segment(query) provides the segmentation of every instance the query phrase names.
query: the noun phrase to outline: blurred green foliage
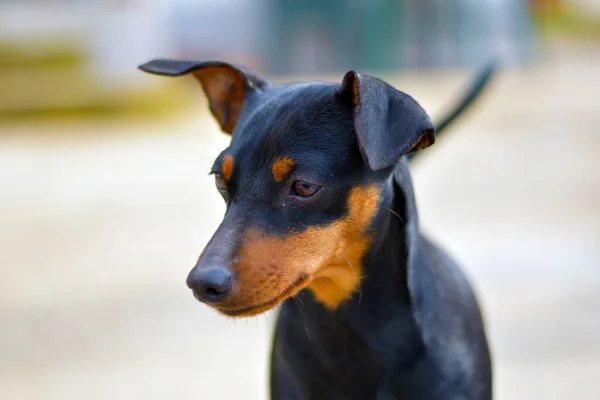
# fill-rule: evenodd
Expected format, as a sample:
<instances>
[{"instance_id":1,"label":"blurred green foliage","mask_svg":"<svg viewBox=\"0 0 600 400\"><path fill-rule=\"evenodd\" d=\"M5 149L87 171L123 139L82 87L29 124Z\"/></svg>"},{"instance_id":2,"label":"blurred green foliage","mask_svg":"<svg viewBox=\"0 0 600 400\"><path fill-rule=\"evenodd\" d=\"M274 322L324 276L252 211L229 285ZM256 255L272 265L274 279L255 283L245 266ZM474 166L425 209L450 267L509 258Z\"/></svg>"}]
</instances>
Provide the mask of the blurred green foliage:
<instances>
[{"instance_id":1,"label":"blurred green foliage","mask_svg":"<svg viewBox=\"0 0 600 400\"><path fill-rule=\"evenodd\" d=\"M0 42L0 118L34 118L40 116L93 116L104 115L109 116L138 114L152 116L190 107L189 82L177 83L157 80L156 86L138 89L124 88L117 84L108 85L99 81L87 67L89 55L85 45L77 42L77 38L67 37L50 37L34 40L14 42ZM538 33L545 38L566 37L600 40L600 17L559 1L540 1L532 3L531 17ZM369 36L364 28L362 41L370 53L361 54L361 59L376 60L384 64L395 64L398 60L381 57L390 42L384 42L382 46L377 46L378 38L384 37L402 41L403 37L399 28L390 23L382 24L379 16L386 14L375 8L372 14L366 15L365 19L377 34ZM343 18L326 7L321 16L332 14L331 18L348 23L361 14L346 8L347 15ZM307 4L300 5L293 2L283 2L296 11L290 15L297 17L302 9L307 9ZM337 43L343 43L348 40L346 34L352 26L340 26L341 35L335 38ZM272 52L272 57L277 57L280 62L287 62L284 50ZM383 32L380 27L392 26L395 30ZM391 16L403 15L403 10L398 8ZM285 21L285 25L292 24L293 20ZM367 67L376 68L380 64L374 64ZM319 2L312 2L316 8Z\"/></svg>"},{"instance_id":2,"label":"blurred green foliage","mask_svg":"<svg viewBox=\"0 0 600 400\"><path fill-rule=\"evenodd\" d=\"M118 85L108 86L98 81L87 67L88 55L82 46L71 40L56 40L9 43L0 42L0 113L0 119L33 118L51 116L108 116L138 114L158 115L182 108L187 97L181 93L181 86L161 84L152 87L134 90L128 89L124 90Z\"/></svg>"},{"instance_id":3,"label":"blurred green foliage","mask_svg":"<svg viewBox=\"0 0 600 400\"><path fill-rule=\"evenodd\" d=\"M551 6L539 7L532 9L532 19L537 30L542 36L551 37L568 37L585 40L600 40L600 16L586 12L586 10L567 3L557 2Z\"/></svg>"},{"instance_id":4,"label":"blurred green foliage","mask_svg":"<svg viewBox=\"0 0 600 400\"><path fill-rule=\"evenodd\" d=\"M86 55L79 46L68 43L57 43L59 44L32 42L30 43L4 43L0 42L0 70L11 69L38 68L67 68L80 66L85 63Z\"/></svg>"}]
</instances>

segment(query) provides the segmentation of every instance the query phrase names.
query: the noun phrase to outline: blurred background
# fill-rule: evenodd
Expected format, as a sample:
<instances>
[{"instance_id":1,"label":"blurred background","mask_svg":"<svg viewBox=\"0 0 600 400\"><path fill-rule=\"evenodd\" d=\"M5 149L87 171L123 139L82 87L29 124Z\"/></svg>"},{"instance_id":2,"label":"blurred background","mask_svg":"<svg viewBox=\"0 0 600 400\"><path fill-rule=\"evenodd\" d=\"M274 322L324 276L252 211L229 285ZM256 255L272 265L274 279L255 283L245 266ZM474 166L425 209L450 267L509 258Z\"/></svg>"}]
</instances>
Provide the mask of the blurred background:
<instances>
[{"instance_id":1,"label":"blurred background","mask_svg":"<svg viewBox=\"0 0 600 400\"><path fill-rule=\"evenodd\" d=\"M477 67L496 56L505 66L475 108L418 160L413 171L423 230L459 261L477 290L486 318L495 364L496 399L596 399L600 390L600 124L600 0L301 0L100 0L1 0L0 11L0 399L266 399L269 347L274 314L243 320L225 319L195 301L185 285L185 277L222 217L224 206L208 173L213 158L229 143L208 112L204 96L192 78L168 79L141 74L135 66L156 57L219 59L244 64L278 81L318 78L338 81L349 68L376 74L416 97L434 118L449 109Z\"/></svg>"}]
</instances>

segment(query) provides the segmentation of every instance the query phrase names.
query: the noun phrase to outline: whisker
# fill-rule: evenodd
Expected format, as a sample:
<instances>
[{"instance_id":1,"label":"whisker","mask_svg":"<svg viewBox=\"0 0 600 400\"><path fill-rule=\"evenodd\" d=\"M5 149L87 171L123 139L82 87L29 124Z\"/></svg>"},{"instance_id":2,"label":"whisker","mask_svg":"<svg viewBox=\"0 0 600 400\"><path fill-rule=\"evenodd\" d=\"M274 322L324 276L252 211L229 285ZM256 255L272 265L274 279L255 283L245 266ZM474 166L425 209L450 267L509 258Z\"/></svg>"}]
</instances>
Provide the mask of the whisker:
<instances>
[{"instance_id":1,"label":"whisker","mask_svg":"<svg viewBox=\"0 0 600 400\"><path fill-rule=\"evenodd\" d=\"M305 331L307 335L307 337L311 340L313 340L313 338L311 334L310 333L306 319L304 319L304 325Z\"/></svg>"},{"instance_id":2,"label":"whisker","mask_svg":"<svg viewBox=\"0 0 600 400\"><path fill-rule=\"evenodd\" d=\"M278 277L282 277L291 276L299 277L300 274L296 273L277 273L272 276Z\"/></svg>"},{"instance_id":3,"label":"whisker","mask_svg":"<svg viewBox=\"0 0 600 400\"><path fill-rule=\"evenodd\" d=\"M402 223L403 222L404 222L403 218L396 212L393 210L388 208L387 210L398 217Z\"/></svg>"},{"instance_id":4,"label":"whisker","mask_svg":"<svg viewBox=\"0 0 600 400\"><path fill-rule=\"evenodd\" d=\"M359 298L358 302L359 304L361 303L362 295L361 278L355 268L349 260L341 254L339 254L351 267L355 273L358 280L358 284Z\"/></svg>"},{"instance_id":5,"label":"whisker","mask_svg":"<svg viewBox=\"0 0 600 400\"><path fill-rule=\"evenodd\" d=\"M292 287L297 288L299 287L296 283L297 280L286 280L282 279L278 280L279 279L273 279L275 280L270 280L265 283L283 283ZM255 291L239 288L238 286L238 289L240 294L245 294L252 293Z\"/></svg>"}]
</instances>

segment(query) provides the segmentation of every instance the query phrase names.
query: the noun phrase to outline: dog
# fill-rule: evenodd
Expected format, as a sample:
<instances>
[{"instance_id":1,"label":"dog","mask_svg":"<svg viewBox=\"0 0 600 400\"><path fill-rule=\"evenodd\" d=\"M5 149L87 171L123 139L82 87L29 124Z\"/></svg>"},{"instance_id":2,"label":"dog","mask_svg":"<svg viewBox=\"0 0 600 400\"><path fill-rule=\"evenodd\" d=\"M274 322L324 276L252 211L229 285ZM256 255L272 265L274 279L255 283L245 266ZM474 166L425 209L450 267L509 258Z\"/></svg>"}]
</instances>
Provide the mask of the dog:
<instances>
[{"instance_id":1,"label":"dog","mask_svg":"<svg viewBox=\"0 0 600 400\"><path fill-rule=\"evenodd\" d=\"M270 398L281 400L320 399L420 399L492 399L492 363L482 316L475 294L458 266L441 249L420 233L408 159L435 142L436 128L425 111L412 97L375 77L349 70L340 83L314 82L275 84L241 66L228 63L159 59L140 66L141 71L173 77L191 74L199 81L207 97L210 109L224 132L231 135L231 145L217 157L212 168L216 185L227 206L224 218L186 279L196 299L231 317L250 317L280 306L271 355ZM493 63L482 70L457 107L438 126L438 133L452 123L479 96L496 69Z\"/></svg>"}]
</instances>

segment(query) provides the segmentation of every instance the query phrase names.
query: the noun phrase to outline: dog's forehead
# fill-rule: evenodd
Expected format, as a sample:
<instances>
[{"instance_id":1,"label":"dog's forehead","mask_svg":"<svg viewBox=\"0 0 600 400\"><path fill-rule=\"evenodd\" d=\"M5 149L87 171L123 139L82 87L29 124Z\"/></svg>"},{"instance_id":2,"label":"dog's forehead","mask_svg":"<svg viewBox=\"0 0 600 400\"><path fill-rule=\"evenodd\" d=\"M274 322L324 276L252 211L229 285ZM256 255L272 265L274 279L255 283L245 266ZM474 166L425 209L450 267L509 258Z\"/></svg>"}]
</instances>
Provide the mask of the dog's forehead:
<instances>
[{"instance_id":1,"label":"dog's forehead","mask_svg":"<svg viewBox=\"0 0 600 400\"><path fill-rule=\"evenodd\" d=\"M351 149L357 145L352 120L352 111L336 97L336 86L331 84L315 83L285 86L277 92L254 99L233 136L229 151L241 164L244 160L256 169L263 163L266 167L276 159L287 157L305 163L324 163L330 160L339 163L344 163L344 159L351 154Z\"/></svg>"}]
</instances>

